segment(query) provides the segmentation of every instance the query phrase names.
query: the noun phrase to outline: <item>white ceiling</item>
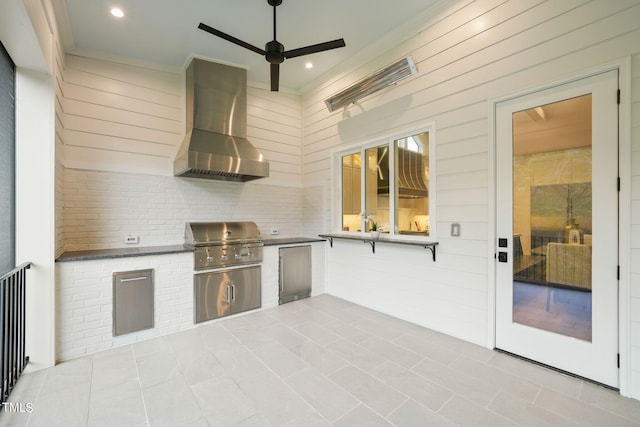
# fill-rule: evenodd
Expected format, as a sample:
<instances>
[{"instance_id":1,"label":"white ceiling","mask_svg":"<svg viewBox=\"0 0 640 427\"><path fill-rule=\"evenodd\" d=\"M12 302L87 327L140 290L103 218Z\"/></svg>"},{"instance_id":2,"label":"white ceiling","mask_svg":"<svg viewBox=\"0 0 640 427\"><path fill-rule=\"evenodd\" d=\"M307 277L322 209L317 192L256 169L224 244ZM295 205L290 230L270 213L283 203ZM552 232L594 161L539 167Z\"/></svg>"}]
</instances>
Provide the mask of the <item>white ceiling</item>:
<instances>
[{"instance_id":1,"label":"white ceiling","mask_svg":"<svg viewBox=\"0 0 640 427\"><path fill-rule=\"evenodd\" d=\"M191 54L248 68L248 80L269 87L269 64L258 54L197 29L201 22L260 48L273 38L273 8L264 0L66 0L67 18L58 21L69 23L70 31L62 30L66 52L96 57L123 57L134 62L145 61L173 71L182 70ZM366 54L369 59L376 55L376 48L382 52L406 39L420 30L437 0L285 0L277 9L277 39L289 50L340 38L345 38L346 47L286 60L280 67L280 89L299 90L339 64L359 58ZM126 16L119 20L110 16L110 9L115 6L120 7ZM310 70L304 69L307 61L313 62L314 68Z\"/></svg>"}]
</instances>

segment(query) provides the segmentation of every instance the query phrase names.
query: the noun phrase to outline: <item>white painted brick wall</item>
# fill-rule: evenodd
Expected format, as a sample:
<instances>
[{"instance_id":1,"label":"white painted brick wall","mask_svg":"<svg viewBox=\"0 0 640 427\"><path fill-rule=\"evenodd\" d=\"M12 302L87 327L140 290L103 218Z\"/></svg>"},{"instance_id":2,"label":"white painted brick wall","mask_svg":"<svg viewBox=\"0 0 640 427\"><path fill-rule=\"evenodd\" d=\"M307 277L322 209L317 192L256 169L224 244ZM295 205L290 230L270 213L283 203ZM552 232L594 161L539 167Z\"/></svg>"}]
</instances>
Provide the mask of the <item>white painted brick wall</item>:
<instances>
[{"instance_id":1,"label":"white painted brick wall","mask_svg":"<svg viewBox=\"0 0 640 427\"><path fill-rule=\"evenodd\" d=\"M256 222L264 235L268 234L272 228L278 228L281 236L297 236L302 234L302 189L249 183L245 184L186 178L66 169L64 173L64 251L116 248L123 247L125 235L132 234L140 236L140 246L183 244L185 221L213 221L250 220Z\"/></svg>"},{"instance_id":2,"label":"white painted brick wall","mask_svg":"<svg viewBox=\"0 0 640 427\"><path fill-rule=\"evenodd\" d=\"M66 360L157 336L164 335L193 327L193 253L187 253L73 262L56 263L56 361ZM155 325L153 329L116 337L112 333L112 285L114 272L148 269L154 269L155 287Z\"/></svg>"}]
</instances>

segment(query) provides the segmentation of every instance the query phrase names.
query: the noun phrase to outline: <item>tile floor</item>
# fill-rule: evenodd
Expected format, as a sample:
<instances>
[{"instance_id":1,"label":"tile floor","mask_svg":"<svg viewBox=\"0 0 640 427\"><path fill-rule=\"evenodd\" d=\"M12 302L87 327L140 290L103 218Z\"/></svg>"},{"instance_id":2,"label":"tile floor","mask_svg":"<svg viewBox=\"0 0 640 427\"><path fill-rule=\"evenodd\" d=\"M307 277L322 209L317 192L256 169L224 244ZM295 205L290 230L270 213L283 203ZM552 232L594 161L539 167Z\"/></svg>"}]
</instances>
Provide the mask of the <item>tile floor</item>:
<instances>
[{"instance_id":1,"label":"tile floor","mask_svg":"<svg viewBox=\"0 0 640 427\"><path fill-rule=\"evenodd\" d=\"M324 294L271 309L242 315L189 330L62 363L50 369L23 376L11 397L14 410L0 414L0 426L194 426L332 426L343 427L473 425L500 426L615 426L640 425L640 402L621 397L615 392L370 310Z\"/></svg>"}]
</instances>

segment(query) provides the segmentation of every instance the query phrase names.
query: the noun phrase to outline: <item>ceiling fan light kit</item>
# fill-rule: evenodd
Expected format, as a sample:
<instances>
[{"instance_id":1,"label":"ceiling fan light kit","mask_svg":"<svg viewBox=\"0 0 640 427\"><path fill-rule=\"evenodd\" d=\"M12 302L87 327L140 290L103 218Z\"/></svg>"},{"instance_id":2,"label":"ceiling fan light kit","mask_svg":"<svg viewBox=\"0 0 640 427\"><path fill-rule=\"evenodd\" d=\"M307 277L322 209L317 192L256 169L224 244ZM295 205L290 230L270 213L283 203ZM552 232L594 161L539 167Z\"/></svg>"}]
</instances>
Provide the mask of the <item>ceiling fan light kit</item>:
<instances>
[{"instance_id":1,"label":"ceiling fan light kit","mask_svg":"<svg viewBox=\"0 0 640 427\"><path fill-rule=\"evenodd\" d=\"M279 65L287 59L343 47L346 45L343 38L327 42L321 43L286 51L284 45L277 41L276 32L276 7L282 4L282 0L267 0L268 4L273 7L273 40L266 43L265 49L261 49L223 32L213 28L203 23L199 24L198 28L211 34L264 56L266 60L270 63L270 75L271 91L279 91Z\"/></svg>"},{"instance_id":2,"label":"ceiling fan light kit","mask_svg":"<svg viewBox=\"0 0 640 427\"><path fill-rule=\"evenodd\" d=\"M399 61L373 73L343 90L330 97L325 100L325 104L330 112L353 103L365 97L396 83L401 80L417 73L417 69L411 56L407 56Z\"/></svg>"}]
</instances>

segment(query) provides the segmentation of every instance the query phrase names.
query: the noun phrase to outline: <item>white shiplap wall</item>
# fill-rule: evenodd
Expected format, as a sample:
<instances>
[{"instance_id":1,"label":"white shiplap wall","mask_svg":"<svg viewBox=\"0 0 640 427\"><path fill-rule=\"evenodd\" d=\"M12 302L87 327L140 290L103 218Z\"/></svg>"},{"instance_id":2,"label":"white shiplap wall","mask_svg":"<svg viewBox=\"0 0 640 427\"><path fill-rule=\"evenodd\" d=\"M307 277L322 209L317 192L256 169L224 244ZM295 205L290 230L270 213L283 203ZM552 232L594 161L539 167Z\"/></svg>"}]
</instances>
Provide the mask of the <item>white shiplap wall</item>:
<instances>
[{"instance_id":1,"label":"white shiplap wall","mask_svg":"<svg viewBox=\"0 0 640 427\"><path fill-rule=\"evenodd\" d=\"M362 142L380 135L412 130L432 121L436 123L437 237L439 242L437 263L433 263L422 249L382 247L373 255L366 245L334 241L334 248L328 250L328 289L330 293L482 345L492 345L490 329L494 296L490 294L492 225L490 149L489 101L563 78L633 54L640 50L640 2L633 0L611 2L578 0L548 1L475 0L441 3L439 12L414 37L362 66L339 70L304 97L303 169L305 186L327 186L331 179L331 152L342 146ZM418 75L369 97L343 111L327 112L323 100L368 74L408 54L412 55L419 71ZM633 351L630 357L635 358L631 393L640 397L640 343L638 305L640 274L634 277ZM323 206L312 200L302 209L326 212L332 201L326 194ZM448 234L451 222L461 222L461 238L451 238ZM318 215L323 231L332 231L329 215ZM635 139L638 139L638 108L634 108ZM640 164L636 162L634 171L640 174ZM638 84L633 92L638 100Z\"/></svg>"},{"instance_id":2,"label":"white shiplap wall","mask_svg":"<svg viewBox=\"0 0 640 427\"><path fill-rule=\"evenodd\" d=\"M245 184L172 177L174 155L184 136L183 101L184 97L183 78L180 74L67 54L64 74L62 114L64 131L59 139L64 148L63 221L62 241L64 250L77 250L121 247L126 234L137 234L143 246L182 243L185 221L255 220L264 232L277 227L282 235L301 234L302 121L301 98L293 94L275 93L253 86L248 87L248 137L270 162L270 177Z\"/></svg>"},{"instance_id":3,"label":"white shiplap wall","mask_svg":"<svg viewBox=\"0 0 640 427\"><path fill-rule=\"evenodd\" d=\"M248 105L247 132L248 138L270 163L270 178L256 181L256 183L300 187L302 182L302 120L301 97L283 92L272 92L251 85L248 87L247 100Z\"/></svg>"},{"instance_id":4,"label":"white shiplap wall","mask_svg":"<svg viewBox=\"0 0 640 427\"><path fill-rule=\"evenodd\" d=\"M635 54L632 59L631 104L631 141L632 151L631 156L632 176L631 191L632 195L631 208L631 263L632 267L631 276L631 294L630 309L631 317L630 321L631 349L632 389L636 398L640 399L640 54Z\"/></svg>"},{"instance_id":5,"label":"white shiplap wall","mask_svg":"<svg viewBox=\"0 0 640 427\"><path fill-rule=\"evenodd\" d=\"M183 133L181 75L112 62L67 55L64 77L64 130L65 166L70 168L169 175L170 159L175 153Z\"/></svg>"}]
</instances>

